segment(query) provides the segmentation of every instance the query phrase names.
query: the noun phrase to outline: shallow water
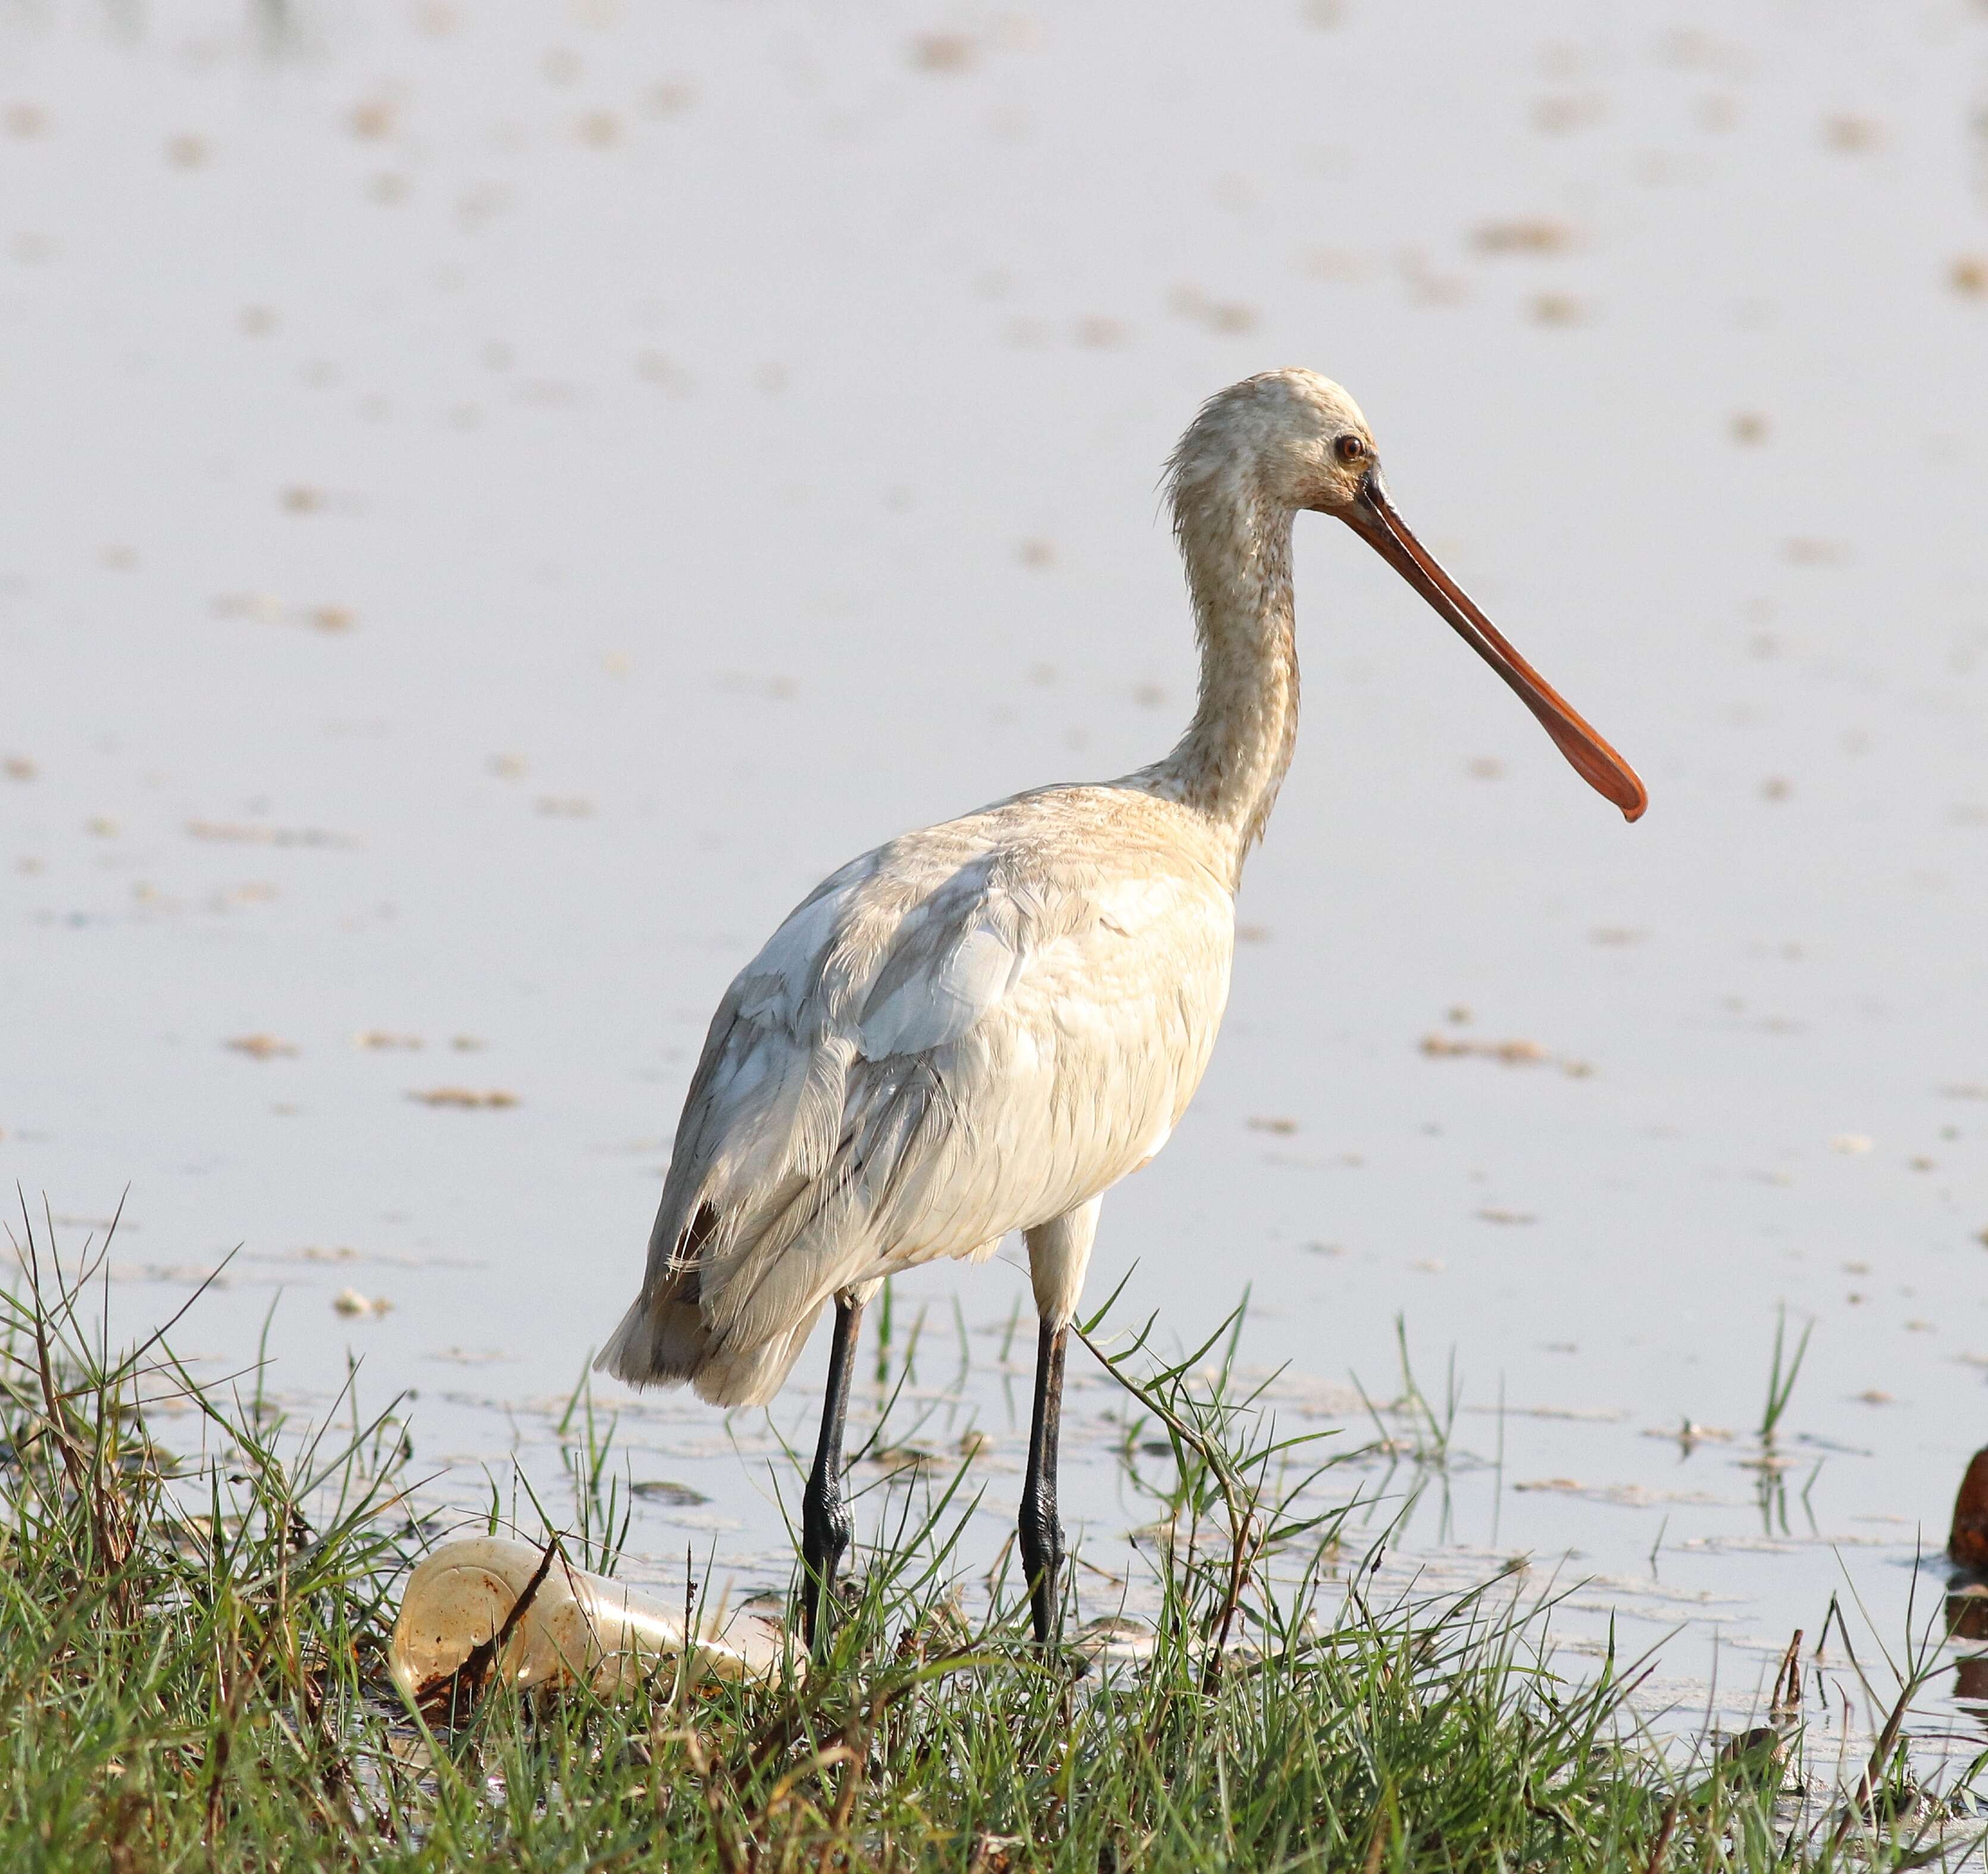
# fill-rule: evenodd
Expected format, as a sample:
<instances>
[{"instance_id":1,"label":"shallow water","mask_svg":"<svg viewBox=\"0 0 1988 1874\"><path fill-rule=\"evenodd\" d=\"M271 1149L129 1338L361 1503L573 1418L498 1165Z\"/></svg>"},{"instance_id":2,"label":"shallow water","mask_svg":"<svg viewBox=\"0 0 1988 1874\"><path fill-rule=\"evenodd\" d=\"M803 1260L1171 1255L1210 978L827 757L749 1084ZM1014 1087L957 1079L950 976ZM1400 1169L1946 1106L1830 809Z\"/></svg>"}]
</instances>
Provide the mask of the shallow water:
<instances>
[{"instance_id":1,"label":"shallow water","mask_svg":"<svg viewBox=\"0 0 1988 1874\"><path fill-rule=\"evenodd\" d=\"M729 975L823 872L890 833L1042 780L1123 772L1172 741L1193 676L1157 468L1199 397L1253 369L1303 361L1362 398L1404 512L1496 620L1643 772L1654 805L1625 828L1449 633L1341 529L1302 529L1299 593L1309 702L1297 765L1248 881L1232 1012L1202 1097L1164 1157L1111 1200L1091 1286L1196 1339L1248 1292L1242 1357L1368 1439L1348 1375L1393 1399L1397 1315L1431 1394L1456 1350L1456 1459L1412 1525L1416 1566L1471 1579L1515 1552L1581 1590L1569 1632L1661 1639L1665 1694L1738 1712L1848 1579L1895 1648L1988 1406L1988 648L1978 407L1988 323L1988 13L1962 5L1620 10L1344 6L1062 11L573 7L532 18L424 5L14 9L0 25L0 365L10 464L0 511L0 1166L78 1242L131 1192L113 1256L121 1320L148 1324L240 1243L181 1339L224 1371L252 1357L266 1312L276 1385L322 1403L358 1355L367 1400L411 1389L418 1457L464 1499L513 1447L549 1465L554 1417L632 1289L688 1065ZM662 1566L689 1541L749 1579L783 1568L767 1422L667 1397L630 1406L620 1427L637 1478L687 1484L706 1504L641 1503L634 1545ZM1025 1282L1016 1258L900 1286L896 1351L923 1308L918 1385L953 1394L929 1435L986 1431L984 1554L1013 1508L1027 1380L999 1357ZM1780 1309L1814 1333L1779 1437L1780 1490L1747 1467ZM1107 1567L1134 1512L1079 1456L1067 1507ZM805 1438L819 1347L773 1416ZM391 1312L336 1313L348 1287ZM515 1104L424 1104L451 1089Z\"/></svg>"}]
</instances>

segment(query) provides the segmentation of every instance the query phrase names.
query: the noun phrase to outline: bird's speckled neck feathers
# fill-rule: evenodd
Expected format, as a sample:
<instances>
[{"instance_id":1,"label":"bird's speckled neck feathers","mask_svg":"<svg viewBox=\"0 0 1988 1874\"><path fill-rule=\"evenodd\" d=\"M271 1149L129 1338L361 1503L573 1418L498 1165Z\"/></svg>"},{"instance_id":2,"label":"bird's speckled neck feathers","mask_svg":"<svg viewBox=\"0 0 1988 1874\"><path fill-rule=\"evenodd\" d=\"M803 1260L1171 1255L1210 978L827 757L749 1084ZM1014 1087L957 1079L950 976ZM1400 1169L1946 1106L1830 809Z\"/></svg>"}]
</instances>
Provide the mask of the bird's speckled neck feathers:
<instances>
[{"instance_id":1,"label":"bird's speckled neck feathers","mask_svg":"<svg viewBox=\"0 0 1988 1874\"><path fill-rule=\"evenodd\" d=\"M1184 737L1168 756L1140 774L1142 784L1202 813L1232 842L1236 871L1263 830L1293 753L1300 691L1291 574L1293 512L1232 460L1222 472L1194 476L1183 461L1172 486L1175 528L1185 562L1201 658L1199 706Z\"/></svg>"}]
</instances>

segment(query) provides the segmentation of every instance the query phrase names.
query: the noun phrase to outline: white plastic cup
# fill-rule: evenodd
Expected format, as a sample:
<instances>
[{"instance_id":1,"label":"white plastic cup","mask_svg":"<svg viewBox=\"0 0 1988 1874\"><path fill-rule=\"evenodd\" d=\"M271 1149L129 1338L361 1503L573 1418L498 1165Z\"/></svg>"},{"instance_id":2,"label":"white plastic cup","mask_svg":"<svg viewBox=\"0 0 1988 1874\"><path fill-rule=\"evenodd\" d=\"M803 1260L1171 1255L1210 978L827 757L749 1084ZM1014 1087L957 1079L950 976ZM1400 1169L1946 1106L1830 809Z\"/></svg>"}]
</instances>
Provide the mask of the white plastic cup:
<instances>
[{"instance_id":1,"label":"white plastic cup","mask_svg":"<svg viewBox=\"0 0 1988 1874\"><path fill-rule=\"evenodd\" d=\"M780 1623L752 1612L700 1614L686 1646L682 1608L668 1611L658 1599L615 1580L572 1568L556 1553L529 1606L516 1624L494 1666L494 1674L524 1689L583 1683L611 1697L681 1660L692 1683L708 1678L779 1684L788 1653ZM477 1646L495 1637L545 1558L543 1548L507 1538L477 1536L443 1543L417 1565L408 1580L390 1642L390 1676L406 1697L418 1699L451 1678Z\"/></svg>"}]
</instances>

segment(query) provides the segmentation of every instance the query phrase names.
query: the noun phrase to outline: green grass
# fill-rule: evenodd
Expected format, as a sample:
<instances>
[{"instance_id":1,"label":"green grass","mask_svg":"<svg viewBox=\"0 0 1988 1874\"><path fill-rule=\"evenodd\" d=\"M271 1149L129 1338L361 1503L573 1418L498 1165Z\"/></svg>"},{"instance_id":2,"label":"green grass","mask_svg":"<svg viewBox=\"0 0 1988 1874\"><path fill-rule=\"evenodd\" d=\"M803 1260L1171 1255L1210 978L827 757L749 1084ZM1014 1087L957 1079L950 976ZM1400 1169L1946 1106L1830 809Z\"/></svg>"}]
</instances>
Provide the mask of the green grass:
<instances>
[{"instance_id":1,"label":"green grass","mask_svg":"<svg viewBox=\"0 0 1988 1874\"><path fill-rule=\"evenodd\" d=\"M1777 1311L1768 1386L1758 1436L1763 1447L1772 1445L1779 1424L1790 1400L1810 1342L1814 1322L1805 1324L1791 1356L1784 1357L1785 1306Z\"/></svg>"},{"instance_id":2,"label":"green grass","mask_svg":"<svg viewBox=\"0 0 1988 1874\"><path fill-rule=\"evenodd\" d=\"M668 1670L622 1702L492 1691L458 1729L434 1730L391 1691L384 1666L397 1581L421 1548L395 1422L347 1420L342 1435L287 1425L260 1396L259 1377L198 1384L161 1337L127 1355L108 1351L87 1262L66 1272L32 1227L6 1315L0 1401L1 1866L11 1869L1753 1869L1910 1866L1932 1845L1929 1821L1880 1822L1896 1725L1865 1808L1777 1795L1770 1738L1719 1764L1711 1747L1658 1749L1628 1716L1633 1673L1608 1660L1582 1683L1554 1670L1542 1608L1520 1604L1510 1579L1469 1593L1375 1602L1370 1558L1344 1548L1342 1518L1296 1507L1320 1447L1281 1437L1257 1398L1235 1391L1221 1334L1187 1360L1156 1360L1143 1336L1107 1342L1099 1319L1086 1332L1131 1396L1125 1461L1164 1438L1172 1457L1138 1474L1172 1536L1157 1552L1160 1612L1145 1658L1107 1666L1036 1653L1012 1579L966 1606L956 1552L972 1470L870 1500L877 1535L824 1659L789 1689L687 1689ZM606 1477L607 1430L576 1396L567 1541L597 1563L626 1531Z\"/></svg>"}]
</instances>

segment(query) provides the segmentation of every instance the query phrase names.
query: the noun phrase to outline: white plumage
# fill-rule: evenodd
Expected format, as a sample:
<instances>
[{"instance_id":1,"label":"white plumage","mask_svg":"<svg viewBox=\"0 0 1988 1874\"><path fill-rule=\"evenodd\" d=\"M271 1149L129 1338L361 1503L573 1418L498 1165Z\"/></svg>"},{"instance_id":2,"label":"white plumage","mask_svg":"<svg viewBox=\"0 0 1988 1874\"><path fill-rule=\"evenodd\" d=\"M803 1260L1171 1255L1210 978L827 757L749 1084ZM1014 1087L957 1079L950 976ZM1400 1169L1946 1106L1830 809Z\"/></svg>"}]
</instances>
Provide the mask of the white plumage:
<instances>
[{"instance_id":1,"label":"white plumage","mask_svg":"<svg viewBox=\"0 0 1988 1874\"><path fill-rule=\"evenodd\" d=\"M1290 563L1293 518L1308 508L1343 519L1384 556L1521 697L1577 770L1633 820L1645 802L1635 774L1516 653L1407 531L1385 492L1364 418L1342 389L1298 369L1247 379L1209 400L1172 458L1170 491L1202 657L1199 707L1183 738L1163 760L1111 782L1044 788L891 842L833 873L789 916L720 1003L685 1101L640 1292L599 1362L632 1383L687 1381L721 1404L764 1402L778 1389L826 1302L837 1302L837 1332L816 1467L804 1501L810 1632L850 1532L838 1481L849 1364L864 1301L886 1275L933 1259L986 1258L1011 1231L1025 1233L1042 1329L1022 1541L1039 1637L1050 1630L1061 1547L1053 1483L1064 1336L1082 1285L1103 1193L1160 1150L1191 1100L1209 1061L1228 993L1241 867L1266 822L1294 746L1299 696Z\"/></svg>"},{"instance_id":2,"label":"white plumage","mask_svg":"<svg viewBox=\"0 0 1988 1874\"><path fill-rule=\"evenodd\" d=\"M1232 940L1232 856L1191 809L1132 785L1046 788L893 842L837 872L790 914L720 1003L688 1097L650 1252L651 1275L669 1284L674 1251L695 1238L695 1295L660 1308L638 1300L603 1357L627 1377L687 1376L705 1397L727 1404L762 1401L779 1386L821 1306L831 1295L931 1259L988 1255L1010 1231L1035 1229L1084 1205L1157 1151L1184 1111L1205 1069L1226 998Z\"/></svg>"}]
</instances>

